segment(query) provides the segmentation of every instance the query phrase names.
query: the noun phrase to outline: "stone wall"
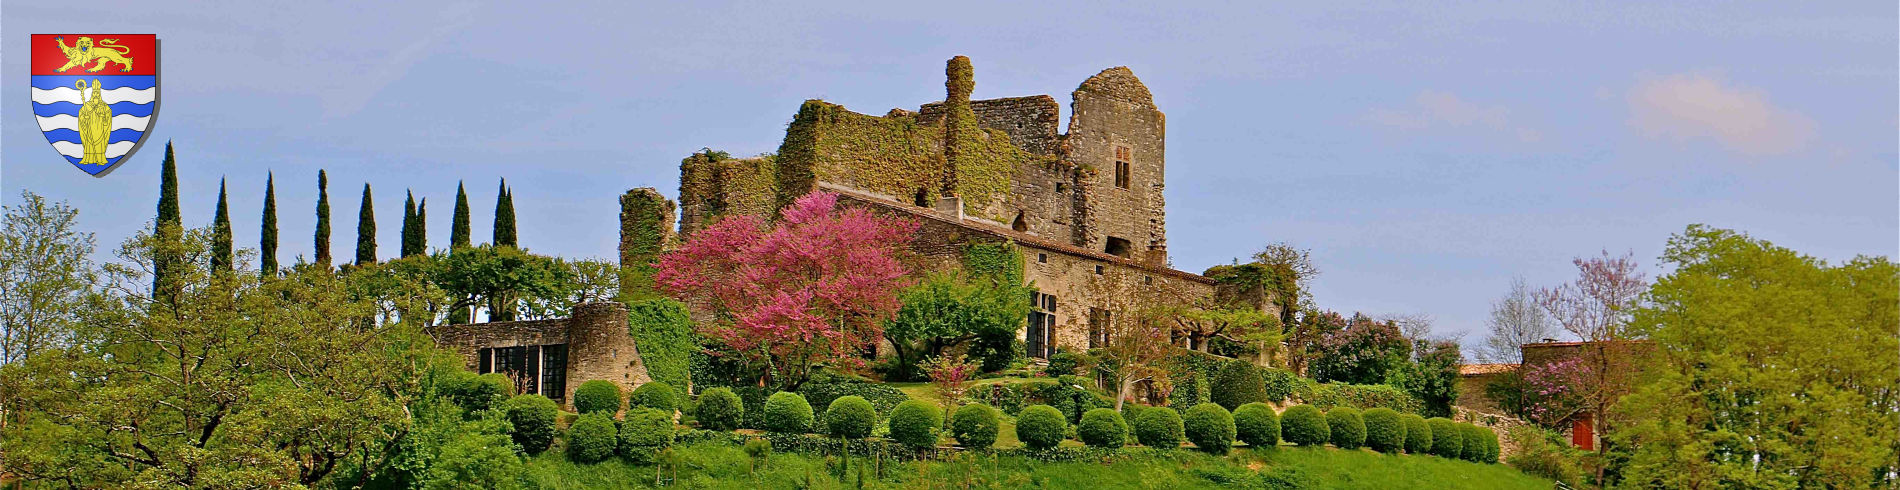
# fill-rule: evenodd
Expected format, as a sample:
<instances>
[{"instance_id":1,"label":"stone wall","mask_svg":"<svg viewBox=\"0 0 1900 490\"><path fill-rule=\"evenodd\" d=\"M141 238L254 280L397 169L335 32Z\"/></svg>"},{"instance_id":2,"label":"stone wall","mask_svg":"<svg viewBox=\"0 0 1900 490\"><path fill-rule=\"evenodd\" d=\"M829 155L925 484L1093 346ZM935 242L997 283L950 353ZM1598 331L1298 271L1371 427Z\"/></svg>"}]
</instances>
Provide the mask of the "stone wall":
<instances>
[{"instance_id":1,"label":"stone wall","mask_svg":"<svg viewBox=\"0 0 1900 490\"><path fill-rule=\"evenodd\" d=\"M679 192L681 215L679 231L682 236L707 226L717 217L733 214L738 214L769 218L776 211L778 197L775 158L770 156L715 160L702 151L682 160Z\"/></svg>"},{"instance_id":2,"label":"stone wall","mask_svg":"<svg viewBox=\"0 0 1900 490\"><path fill-rule=\"evenodd\" d=\"M628 327L628 307L616 302L592 302L575 306L570 318L527 321L498 322L435 326L429 332L438 345L450 349L463 358L468 369L475 370L479 365L478 351L487 348L567 344L566 391L563 399L571 402L574 389L585 381L599 379L612 381L626 391L650 380Z\"/></svg>"},{"instance_id":3,"label":"stone wall","mask_svg":"<svg viewBox=\"0 0 1900 490\"><path fill-rule=\"evenodd\" d=\"M675 205L653 188L643 187L629 190L621 196L619 258L621 267L647 266L656 262L659 256L670 244L674 238Z\"/></svg>"},{"instance_id":4,"label":"stone wall","mask_svg":"<svg viewBox=\"0 0 1900 490\"><path fill-rule=\"evenodd\" d=\"M1165 170L1165 117L1156 107L1148 90L1126 66L1106 69L1083 82L1073 93L1072 112L1065 144L1065 159L1076 167L1095 170L1092 175L1082 175L1093 184L1086 187L1077 211L1089 225L1078 245L1093 250L1106 250L1109 236L1129 240L1133 257L1143 255L1151 248L1165 248L1165 208L1163 198ZM1129 181L1126 189L1116 185L1116 160L1129 162ZM1117 157L1117 148L1126 148L1126 158Z\"/></svg>"},{"instance_id":5,"label":"stone wall","mask_svg":"<svg viewBox=\"0 0 1900 490\"><path fill-rule=\"evenodd\" d=\"M1005 132L1013 144L1038 155L1056 156L1060 143L1059 104L1053 97L1046 95L1029 96L978 100L971 101L971 108L980 127ZM917 113L916 119L920 124L939 125L944 117L945 103L933 102L923 105Z\"/></svg>"},{"instance_id":6,"label":"stone wall","mask_svg":"<svg viewBox=\"0 0 1900 490\"><path fill-rule=\"evenodd\" d=\"M430 335L439 346L450 349L465 359L465 367L473 372L479 364L478 351L484 348L490 348L561 344L569 343L568 331L569 319L542 320L497 322L435 326L430 331Z\"/></svg>"}]
</instances>

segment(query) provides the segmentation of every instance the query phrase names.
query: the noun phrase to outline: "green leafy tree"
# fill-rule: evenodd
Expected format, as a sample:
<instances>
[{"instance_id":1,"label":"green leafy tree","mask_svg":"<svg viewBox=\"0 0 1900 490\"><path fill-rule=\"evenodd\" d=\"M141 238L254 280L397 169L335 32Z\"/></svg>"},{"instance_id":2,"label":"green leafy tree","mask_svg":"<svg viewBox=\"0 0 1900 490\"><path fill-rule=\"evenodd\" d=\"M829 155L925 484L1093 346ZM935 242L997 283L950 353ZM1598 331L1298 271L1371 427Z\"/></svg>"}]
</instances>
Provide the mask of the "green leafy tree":
<instances>
[{"instance_id":1,"label":"green leafy tree","mask_svg":"<svg viewBox=\"0 0 1900 490\"><path fill-rule=\"evenodd\" d=\"M155 238L172 244L181 240L183 228L179 205L177 175L175 157L172 144L168 141L166 148L166 153L161 166L161 186L154 231ZM173 279L177 274L174 270L183 259L176 254L172 247L160 247L159 253L154 257L153 270L153 297L163 300L168 300L176 296L176 285Z\"/></svg>"},{"instance_id":2,"label":"green leafy tree","mask_svg":"<svg viewBox=\"0 0 1900 490\"><path fill-rule=\"evenodd\" d=\"M1411 346L1395 322L1375 320L1363 314L1356 314L1345 328L1322 336L1312 347L1310 373L1318 381L1338 381L1355 384L1377 384L1385 382L1392 373L1401 368L1410 360Z\"/></svg>"},{"instance_id":3,"label":"green leafy tree","mask_svg":"<svg viewBox=\"0 0 1900 490\"><path fill-rule=\"evenodd\" d=\"M565 314L571 307L571 279L569 271L558 260L513 248L482 245L461 250L454 253L438 253L428 258L427 273L434 284L447 294L450 303L444 310L455 311L488 304L490 321L543 318Z\"/></svg>"},{"instance_id":4,"label":"green leafy tree","mask_svg":"<svg viewBox=\"0 0 1900 490\"><path fill-rule=\"evenodd\" d=\"M221 177L217 202L215 206L213 226L213 239L211 259L211 267L214 272L228 272L232 269L234 261L231 224L230 223L225 182Z\"/></svg>"},{"instance_id":5,"label":"green leafy tree","mask_svg":"<svg viewBox=\"0 0 1900 490\"><path fill-rule=\"evenodd\" d=\"M324 170L319 170L318 181L319 194L316 206L316 220L314 239L314 257L315 263L327 269L332 263L332 257L330 248L331 236L330 208L327 190L327 176Z\"/></svg>"},{"instance_id":6,"label":"green leafy tree","mask_svg":"<svg viewBox=\"0 0 1900 490\"><path fill-rule=\"evenodd\" d=\"M492 242L497 246L503 246L514 247L518 246L516 231L516 218L511 191L503 179L499 187L497 203L495 209Z\"/></svg>"},{"instance_id":7,"label":"green leafy tree","mask_svg":"<svg viewBox=\"0 0 1900 490\"><path fill-rule=\"evenodd\" d=\"M884 330L884 337L893 347L897 369L888 375L897 379L917 379L921 374L917 367L925 358L942 356L946 350L986 336L1006 336L1012 338L1026 317L1028 308L1027 293L1018 283L1005 283L986 277L973 277L961 271L932 273L924 281L901 292L899 296L904 305Z\"/></svg>"},{"instance_id":8,"label":"green leafy tree","mask_svg":"<svg viewBox=\"0 0 1900 490\"><path fill-rule=\"evenodd\" d=\"M1388 376L1387 383L1399 388L1422 402L1424 415L1434 417L1447 417L1451 415L1451 406L1459 396L1458 385L1460 378L1458 366L1463 362L1458 343L1449 341L1417 340L1418 359L1404 364Z\"/></svg>"},{"instance_id":9,"label":"green leafy tree","mask_svg":"<svg viewBox=\"0 0 1900 490\"><path fill-rule=\"evenodd\" d=\"M424 198L419 201L415 215L415 223L413 229L413 244L414 252L411 256L424 255L428 253L427 234L427 199Z\"/></svg>"},{"instance_id":10,"label":"green leafy tree","mask_svg":"<svg viewBox=\"0 0 1900 490\"><path fill-rule=\"evenodd\" d=\"M470 219L470 208L463 184L459 181L453 212L451 230L451 249L465 248L471 246Z\"/></svg>"},{"instance_id":11,"label":"green leafy tree","mask_svg":"<svg viewBox=\"0 0 1900 490\"><path fill-rule=\"evenodd\" d=\"M259 253L260 257L260 275L267 278L277 276L279 265L277 260L278 234L276 203L274 189L274 175L267 173L267 182L261 222Z\"/></svg>"},{"instance_id":12,"label":"green leafy tree","mask_svg":"<svg viewBox=\"0 0 1900 490\"><path fill-rule=\"evenodd\" d=\"M1649 288L1647 306L1634 310L1630 329L1654 341L1656 363L1643 371L1651 378L1615 406L1628 423L1613 430L1610 439L1629 452L1620 469L1624 486L1640 487L1703 488L1872 488L1893 486L1900 443L1900 363L1900 268L1884 257L1859 257L1836 265L1733 231L1694 225L1670 239L1661 259L1675 270Z\"/></svg>"},{"instance_id":13,"label":"green leafy tree","mask_svg":"<svg viewBox=\"0 0 1900 490\"><path fill-rule=\"evenodd\" d=\"M413 249L416 214L417 210L416 203L412 191L406 191L406 199L404 205L404 212L400 230L399 251L399 257L407 257L418 253Z\"/></svg>"},{"instance_id":14,"label":"green leafy tree","mask_svg":"<svg viewBox=\"0 0 1900 490\"><path fill-rule=\"evenodd\" d=\"M78 210L61 202L48 202L43 196L22 190L20 205L6 207L0 222L0 366L15 364L32 357L39 352L67 345L88 309L88 298L99 281L90 257L94 249L94 235L77 230ZM7 410L7 394L0 391L0 414Z\"/></svg>"},{"instance_id":15,"label":"green leafy tree","mask_svg":"<svg viewBox=\"0 0 1900 490\"><path fill-rule=\"evenodd\" d=\"M373 207L373 200L370 185L366 183L362 194L358 225L356 253L356 265L360 267L376 263L376 228Z\"/></svg>"}]
</instances>

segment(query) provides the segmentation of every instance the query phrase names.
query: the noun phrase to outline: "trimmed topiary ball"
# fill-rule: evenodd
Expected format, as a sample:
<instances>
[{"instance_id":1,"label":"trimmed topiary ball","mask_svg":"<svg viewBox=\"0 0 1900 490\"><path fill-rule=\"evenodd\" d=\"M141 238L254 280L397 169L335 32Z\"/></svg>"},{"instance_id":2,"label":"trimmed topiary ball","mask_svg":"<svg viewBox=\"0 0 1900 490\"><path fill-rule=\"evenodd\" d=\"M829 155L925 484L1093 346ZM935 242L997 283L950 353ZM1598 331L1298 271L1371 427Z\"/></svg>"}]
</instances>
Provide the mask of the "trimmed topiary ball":
<instances>
[{"instance_id":1,"label":"trimmed topiary ball","mask_svg":"<svg viewBox=\"0 0 1900 490\"><path fill-rule=\"evenodd\" d=\"M1178 448L1185 439L1183 421L1174 409L1167 407L1148 407L1140 410L1138 419L1134 427L1138 441L1145 446L1161 449L1169 449Z\"/></svg>"},{"instance_id":2,"label":"trimmed topiary ball","mask_svg":"<svg viewBox=\"0 0 1900 490\"><path fill-rule=\"evenodd\" d=\"M1374 408L1365 411L1362 416L1366 434L1364 443L1373 450L1384 453L1396 453L1402 450L1405 441L1406 431L1400 413L1387 408Z\"/></svg>"},{"instance_id":3,"label":"trimmed topiary ball","mask_svg":"<svg viewBox=\"0 0 1900 490\"><path fill-rule=\"evenodd\" d=\"M1061 411L1048 405L1036 405L1025 408L1018 416L1017 425L1018 438L1027 446L1033 449L1045 449L1055 447L1064 439L1068 423Z\"/></svg>"},{"instance_id":4,"label":"trimmed topiary ball","mask_svg":"<svg viewBox=\"0 0 1900 490\"><path fill-rule=\"evenodd\" d=\"M1472 462L1482 462L1486 449L1485 438L1480 428L1470 423L1461 423L1458 429L1463 437L1460 452L1460 459Z\"/></svg>"},{"instance_id":5,"label":"trimmed topiary ball","mask_svg":"<svg viewBox=\"0 0 1900 490\"><path fill-rule=\"evenodd\" d=\"M663 382L653 381L641 385L633 390L628 400L628 405L656 409L670 414L678 410L679 406L678 393L673 387Z\"/></svg>"},{"instance_id":6,"label":"trimmed topiary ball","mask_svg":"<svg viewBox=\"0 0 1900 490\"><path fill-rule=\"evenodd\" d=\"M536 394L514 396L501 404L501 409L512 426L511 438L517 444L521 446L527 454L536 455L546 450L554 439L557 432L556 424L560 409L557 403L544 396Z\"/></svg>"},{"instance_id":7,"label":"trimmed topiary ball","mask_svg":"<svg viewBox=\"0 0 1900 490\"><path fill-rule=\"evenodd\" d=\"M863 397L853 395L836 398L829 406L825 416L828 435L848 439L868 438L877 422L878 417L873 405Z\"/></svg>"},{"instance_id":8,"label":"trimmed topiary ball","mask_svg":"<svg viewBox=\"0 0 1900 490\"><path fill-rule=\"evenodd\" d=\"M1310 405L1299 405L1287 409L1281 416L1283 436L1286 441L1303 446L1322 446L1331 440L1330 428L1325 414L1317 408Z\"/></svg>"},{"instance_id":9,"label":"trimmed topiary ball","mask_svg":"<svg viewBox=\"0 0 1900 490\"><path fill-rule=\"evenodd\" d=\"M1455 459L1460 457L1462 448L1463 437L1458 428L1458 424L1448 419L1440 417L1435 417L1427 420L1428 427L1433 435L1433 442L1430 450L1431 454L1442 457Z\"/></svg>"},{"instance_id":10,"label":"trimmed topiary ball","mask_svg":"<svg viewBox=\"0 0 1900 490\"><path fill-rule=\"evenodd\" d=\"M629 461L638 464L654 464L660 451L673 444L675 437L672 413L650 408L635 408L630 411L620 425L618 437L618 452Z\"/></svg>"},{"instance_id":11,"label":"trimmed topiary ball","mask_svg":"<svg viewBox=\"0 0 1900 490\"><path fill-rule=\"evenodd\" d=\"M1404 447L1407 453L1419 455L1429 454L1433 443L1433 434L1424 417L1416 414L1404 414L1401 420L1406 431Z\"/></svg>"},{"instance_id":12,"label":"trimmed topiary ball","mask_svg":"<svg viewBox=\"0 0 1900 490\"><path fill-rule=\"evenodd\" d=\"M488 410L494 408L514 395L513 384L506 376L498 373L492 373L476 376L470 373L465 376L458 376L458 386L454 386L453 395L457 404L470 411Z\"/></svg>"},{"instance_id":13,"label":"trimmed topiary ball","mask_svg":"<svg viewBox=\"0 0 1900 490\"><path fill-rule=\"evenodd\" d=\"M1366 426L1358 409L1341 406L1328 411L1326 415L1332 443L1342 449L1357 449L1364 445L1366 438Z\"/></svg>"},{"instance_id":14,"label":"trimmed topiary ball","mask_svg":"<svg viewBox=\"0 0 1900 490\"><path fill-rule=\"evenodd\" d=\"M952 423L952 433L962 447L970 449L986 449L992 446L998 437L999 425L997 411L993 408L977 402L960 407L955 413Z\"/></svg>"},{"instance_id":15,"label":"trimmed topiary ball","mask_svg":"<svg viewBox=\"0 0 1900 490\"><path fill-rule=\"evenodd\" d=\"M709 389L701 394L694 415L703 429L718 431L729 431L738 428L743 419L744 409L742 399L728 388L720 387Z\"/></svg>"},{"instance_id":16,"label":"trimmed topiary ball","mask_svg":"<svg viewBox=\"0 0 1900 490\"><path fill-rule=\"evenodd\" d=\"M1071 351L1066 350L1060 350L1049 358L1048 364L1045 370L1046 375L1053 377L1076 374L1077 369L1081 364L1080 356Z\"/></svg>"},{"instance_id":17,"label":"trimmed topiary ball","mask_svg":"<svg viewBox=\"0 0 1900 490\"><path fill-rule=\"evenodd\" d=\"M1244 404L1267 401L1267 394L1258 368L1250 362L1237 359L1223 365L1212 382L1210 393L1211 401L1228 410L1233 410Z\"/></svg>"},{"instance_id":18,"label":"trimmed topiary ball","mask_svg":"<svg viewBox=\"0 0 1900 490\"><path fill-rule=\"evenodd\" d=\"M568 460L580 463L594 463L605 459L614 454L618 443L615 422L607 414L596 412L581 415L568 429L566 437Z\"/></svg>"},{"instance_id":19,"label":"trimmed topiary ball","mask_svg":"<svg viewBox=\"0 0 1900 490\"><path fill-rule=\"evenodd\" d=\"M1252 447L1276 447L1281 437L1281 427L1278 415L1268 404L1257 402L1242 405L1233 412L1237 438Z\"/></svg>"},{"instance_id":20,"label":"trimmed topiary ball","mask_svg":"<svg viewBox=\"0 0 1900 490\"><path fill-rule=\"evenodd\" d=\"M800 434L810 432L813 427L813 418L812 409L803 396L789 392L777 392L768 397L762 409L761 425L764 430L771 432Z\"/></svg>"},{"instance_id":21,"label":"trimmed topiary ball","mask_svg":"<svg viewBox=\"0 0 1900 490\"><path fill-rule=\"evenodd\" d=\"M1214 403L1204 403L1191 407L1184 418L1185 437L1201 450L1213 454L1225 454L1231 449L1236 433L1235 421L1226 408Z\"/></svg>"},{"instance_id":22,"label":"trimmed topiary ball","mask_svg":"<svg viewBox=\"0 0 1900 490\"><path fill-rule=\"evenodd\" d=\"M907 446L919 449L932 448L937 445L939 431L943 424L941 410L933 403L912 399L898 404L891 412L889 418L889 432L891 438Z\"/></svg>"},{"instance_id":23,"label":"trimmed topiary ball","mask_svg":"<svg viewBox=\"0 0 1900 490\"><path fill-rule=\"evenodd\" d=\"M600 413L615 414L622 408L621 389L611 381L601 380L591 380L583 383L575 389L573 404L576 411L581 414Z\"/></svg>"},{"instance_id":24,"label":"trimmed topiary ball","mask_svg":"<svg viewBox=\"0 0 1900 490\"><path fill-rule=\"evenodd\" d=\"M1119 448L1125 445L1128 435L1128 425L1124 420L1120 413L1108 408L1097 408L1084 413L1078 427L1077 434L1079 439L1085 444L1092 447Z\"/></svg>"},{"instance_id":25,"label":"trimmed topiary ball","mask_svg":"<svg viewBox=\"0 0 1900 490\"><path fill-rule=\"evenodd\" d=\"M1484 453L1481 457L1480 462L1493 464L1497 463L1500 453L1499 436L1493 428L1479 427L1482 435L1482 440L1485 444Z\"/></svg>"}]
</instances>

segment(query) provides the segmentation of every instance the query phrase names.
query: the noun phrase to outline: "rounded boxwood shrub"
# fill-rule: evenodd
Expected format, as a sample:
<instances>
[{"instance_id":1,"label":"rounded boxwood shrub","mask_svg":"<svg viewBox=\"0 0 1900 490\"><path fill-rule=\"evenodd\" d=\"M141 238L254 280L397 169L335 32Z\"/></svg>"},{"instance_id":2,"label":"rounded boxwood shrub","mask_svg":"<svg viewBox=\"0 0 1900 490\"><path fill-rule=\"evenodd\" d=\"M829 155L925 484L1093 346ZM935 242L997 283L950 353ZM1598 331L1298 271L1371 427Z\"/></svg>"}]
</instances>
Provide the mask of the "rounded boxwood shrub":
<instances>
[{"instance_id":1,"label":"rounded boxwood shrub","mask_svg":"<svg viewBox=\"0 0 1900 490\"><path fill-rule=\"evenodd\" d=\"M1068 422L1061 411L1049 405L1034 405L1024 409L1018 416L1017 425L1018 438L1027 446L1033 449L1045 449L1055 447L1065 438Z\"/></svg>"},{"instance_id":2,"label":"rounded boxwood shrub","mask_svg":"<svg viewBox=\"0 0 1900 490\"><path fill-rule=\"evenodd\" d=\"M618 443L615 423L609 415L597 412L580 415L568 429L566 437L568 460L581 463L594 463L605 459L614 454Z\"/></svg>"},{"instance_id":3,"label":"rounded boxwood shrub","mask_svg":"<svg viewBox=\"0 0 1900 490\"><path fill-rule=\"evenodd\" d=\"M972 403L959 408L955 413L952 423L952 433L960 445L969 449L986 449L992 446L998 437L999 425L997 411L990 406L978 403Z\"/></svg>"},{"instance_id":4,"label":"rounded boxwood shrub","mask_svg":"<svg viewBox=\"0 0 1900 490\"><path fill-rule=\"evenodd\" d=\"M477 376L470 374L457 380L460 385L455 387L453 394L457 404L470 411L477 411L495 408L514 394L513 384L506 376L499 373L490 373Z\"/></svg>"},{"instance_id":5,"label":"rounded boxwood shrub","mask_svg":"<svg viewBox=\"0 0 1900 490\"><path fill-rule=\"evenodd\" d=\"M636 464L654 464L660 451L673 444L675 437L672 413L650 408L635 408L630 411L620 425L618 437L618 450L623 457Z\"/></svg>"},{"instance_id":6,"label":"rounded boxwood shrub","mask_svg":"<svg viewBox=\"0 0 1900 490\"><path fill-rule=\"evenodd\" d=\"M1225 363L1212 381L1210 392L1211 401L1228 410L1233 410L1244 404L1265 401L1267 396L1258 368L1248 361L1237 359Z\"/></svg>"},{"instance_id":7,"label":"rounded boxwood shrub","mask_svg":"<svg viewBox=\"0 0 1900 490\"><path fill-rule=\"evenodd\" d=\"M573 405L576 411L581 414L599 413L616 414L621 408L621 392L619 387L610 381L602 380L591 380L583 383L576 388L574 395Z\"/></svg>"},{"instance_id":8,"label":"rounded boxwood shrub","mask_svg":"<svg viewBox=\"0 0 1900 490\"><path fill-rule=\"evenodd\" d=\"M1142 445L1154 448L1167 449L1178 448L1185 438L1183 422L1177 411L1168 407L1147 407L1139 411L1139 418L1134 425L1137 439Z\"/></svg>"},{"instance_id":9,"label":"rounded boxwood shrub","mask_svg":"<svg viewBox=\"0 0 1900 490\"><path fill-rule=\"evenodd\" d=\"M1201 450L1213 454L1225 454L1231 449L1236 433L1235 421L1226 408L1214 403L1204 403L1191 407L1184 418L1185 437Z\"/></svg>"},{"instance_id":10,"label":"rounded boxwood shrub","mask_svg":"<svg viewBox=\"0 0 1900 490\"><path fill-rule=\"evenodd\" d=\"M1357 449L1365 444L1366 436L1366 426L1359 410L1349 407L1337 407L1327 412L1326 416L1332 443L1342 449Z\"/></svg>"},{"instance_id":11,"label":"rounded boxwood shrub","mask_svg":"<svg viewBox=\"0 0 1900 490\"><path fill-rule=\"evenodd\" d=\"M931 448L937 445L939 431L943 424L942 414L936 404L918 400L906 400L893 409L889 418L889 429L890 437L900 443L918 449Z\"/></svg>"},{"instance_id":12,"label":"rounded boxwood shrub","mask_svg":"<svg viewBox=\"0 0 1900 490\"><path fill-rule=\"evenodd\" d=\"M1491 428L1479 427L1484 445L1484 453L1479 462L1497 464L1500 453L1499 437L1495 430Z\"/></svg>"},{"instance_id":13,"label":"rounded boxwood shrub","mask_svg":"<svg viewBox=\"0 0 1900 490\"><path fill-rule=\"evenodd\" d=\"M1366 445L1376 451L1384 453L1395 453L1402 450L1405 441L1406 431L1400 414L1393 410L1381 407L1367 410L1363 413L1362 417L1366 435L1365 440Z\"/></svg>"},{"instance_id":14,"label":"rounded boxwood shrub","mask_svg":"<svg viewBox=\"0 0 1900 490\"><path fill-rule=\"evenodd\" d=\"M511 439L522 447L525 452L531 455L539 454L547 449L555 437L557 430L556 423L560 410L559 405L547 397L536 394L516 395L502 403L501 408L506 418L512 425Z\"/></svg>"},{"instance_id":15,"label":"rounded boxwood shrub","mask_svg":"<svg viewBox=\"0 0 1900 490\"><path fill-rule=\"evenodd\" d=\"M1078 367L1082 364L1080 356L1071 351L1064 349L1057 352L1049 357L1048 364L1044 372L1049 376L1056 377L1064 375L1071 375L1075 374Z\"/></svg>"},{"instance_id":16,"label":"rounded boxwood shrub","mask_svg":"<svg viewBox=\"0 0 1900 490\"><path fill-rule=\"evenodd\" d=\"M1289 408L1281 414L1283 437L1286 441L1303 446L1322 446L1331 440L1329 424L1324 413L1317 408L1310 405L1300 405Z\"/></svg>"},{"instance_id":17,"label":"rounded boxwood shrub","mask_svg":"<svg viewBox=\"0 0 1900 490\"><path fill-rule=\"evenodd\" d=\"M813 426L812 408L801 395L789 392L777 392L768 397L762 409L761 428L770 432L801 434L810 432Z\"/></svg>"},{"instance_id":18,"label":"rounded boxwood shrub","mask_svg":"<svg viewBox=\"0 0 1900 490\"><path fill-rule=\"evenodd\" d=\"M1422 416L1415 414L1406 414L1401 417L1405 431L1405 449L1407 453L1420 455L1428 454L1433 444L1433 434L1430 427Z\"/></svg>"},{"instance_id":19,"label":"rounded boxwood shrub","mask_svg":"<svg viewBox=\"0 0 1900 490\"><path fill-rule=\"evenodd\" d=\"M1272 447L1277 445L1281 436L1281 427L1278 415L1268 404L1257 402L1242 405L1233 412L1237 438L1252 447Z\"/></svg>"},{"instance_id":20,"label":"rounded boxwood shrub","mask_svg":"<svg viewBox=\"0 0 1900 490\"><path fill-rule=\"evenodd\" d=\"M868 438L877 422L877 413L874 406L865 398L853 395L836 398L826 410L825 420L828 435L848 439Z\"/></svg>"},{"instance_id":21,"label":"rounded boxwood shrub","mask_svg":"<svg viewBox=\"0 0 1900 490\"><path fill-rule=\"evenodd\" d=\"M653 381L641 385L634 389L628 400L628 405L656 409L670 414L679 409L678 393L673 387L666 383L658 381Z\"/></svg>"},{"instance_id":22,"label":"rounded boxwood shrub","mask_svg":"<svg viewBox=\"0 0 1900 490\"><path fill-rule=\"evenodd\" d=\"M694 415L703 430L728 431L738 428L743 419L744 407L742 399L728 388L720 387L707 390L701 394Z\"/></svg>"},{"instance_id":23,"label":"rounded boxwood shrub","mask_svg":"<svg viewBox=\"0 0 1900 490\"><path fill-rule=\"evenodd\" d=\"M1463 439L1462 435L1458 430L1458 424L1446 418L1434 417L1427 421L1430 431L1433 435L1433 442L1429 453L1442 457L1455 459L1460 457Z\"/></svg>"},{"instance_id":24,"label":"rounded boxwood shrub","mask_svg":"<svg viewBox=\"0 0 1900 490\"><path fill-rule=\"evenodd\" d=\"M1108 408L1096 408L1085 413L1078 426L1077 433L1079 439L1089 447L1118 448L1125 446L1128 435L1128 426L1120 413Z\"/></svg>"},{"instance_id":25,"label":"rounded boxwood shrub","mask_svg":"<svg viewBox=\"0 0 1900 490\"><path fill-rule=\"evenodd\" d=\"M1463 439L1460 449L1460 458L1472 462L1481 462L1486 451L1484 437L1480 428L1470 423L1461 423L1458 430L1462 433Z\"/></svg>"}]
</instances>

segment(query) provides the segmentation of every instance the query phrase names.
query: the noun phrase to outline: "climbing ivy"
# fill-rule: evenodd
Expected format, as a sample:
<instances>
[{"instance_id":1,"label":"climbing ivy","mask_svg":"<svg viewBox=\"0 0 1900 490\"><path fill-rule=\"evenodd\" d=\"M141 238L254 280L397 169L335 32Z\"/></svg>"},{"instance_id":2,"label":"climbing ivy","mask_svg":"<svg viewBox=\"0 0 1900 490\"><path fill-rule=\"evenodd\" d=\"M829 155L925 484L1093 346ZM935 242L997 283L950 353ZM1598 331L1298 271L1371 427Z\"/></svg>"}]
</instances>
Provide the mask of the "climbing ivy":
<instances>
[{"instance_id":1,"label":"climbing ivy","mask_svg":"<svg viewBox=\"0 0 1900 490\"><path fill-rule=\"evenodd\" d=\"M922 190L934 196L941 187L945 164L943 148L944 127L920 123L914 114L900 113L879 117L851 112L844 107L819 100L807 100L796 115L777 154L779 165L775 179L780 192L778 204L782 205L812 189L819 180L844 183L862 189L907 200ZM1005 132L986 128L967 137L959 155L956 178L966 212L1000 221L1008 217L993 215L992 206L1008 195L1018 168L1047 159L1013 145Z\"/></svg>"},{"instance_id":2,"label":"climbing ivy","mask_svg":"<svg viewBox=\"0 0 1900 490\"><path fill-rule=\"evenodd\" d=\"M683 392L688 386L690 365L693 354L699 350L698 341L687 307L678 301L667 299L650 299L629 303L628 325L651 380L664 382Z\"/></svg>"}]
</instances>

